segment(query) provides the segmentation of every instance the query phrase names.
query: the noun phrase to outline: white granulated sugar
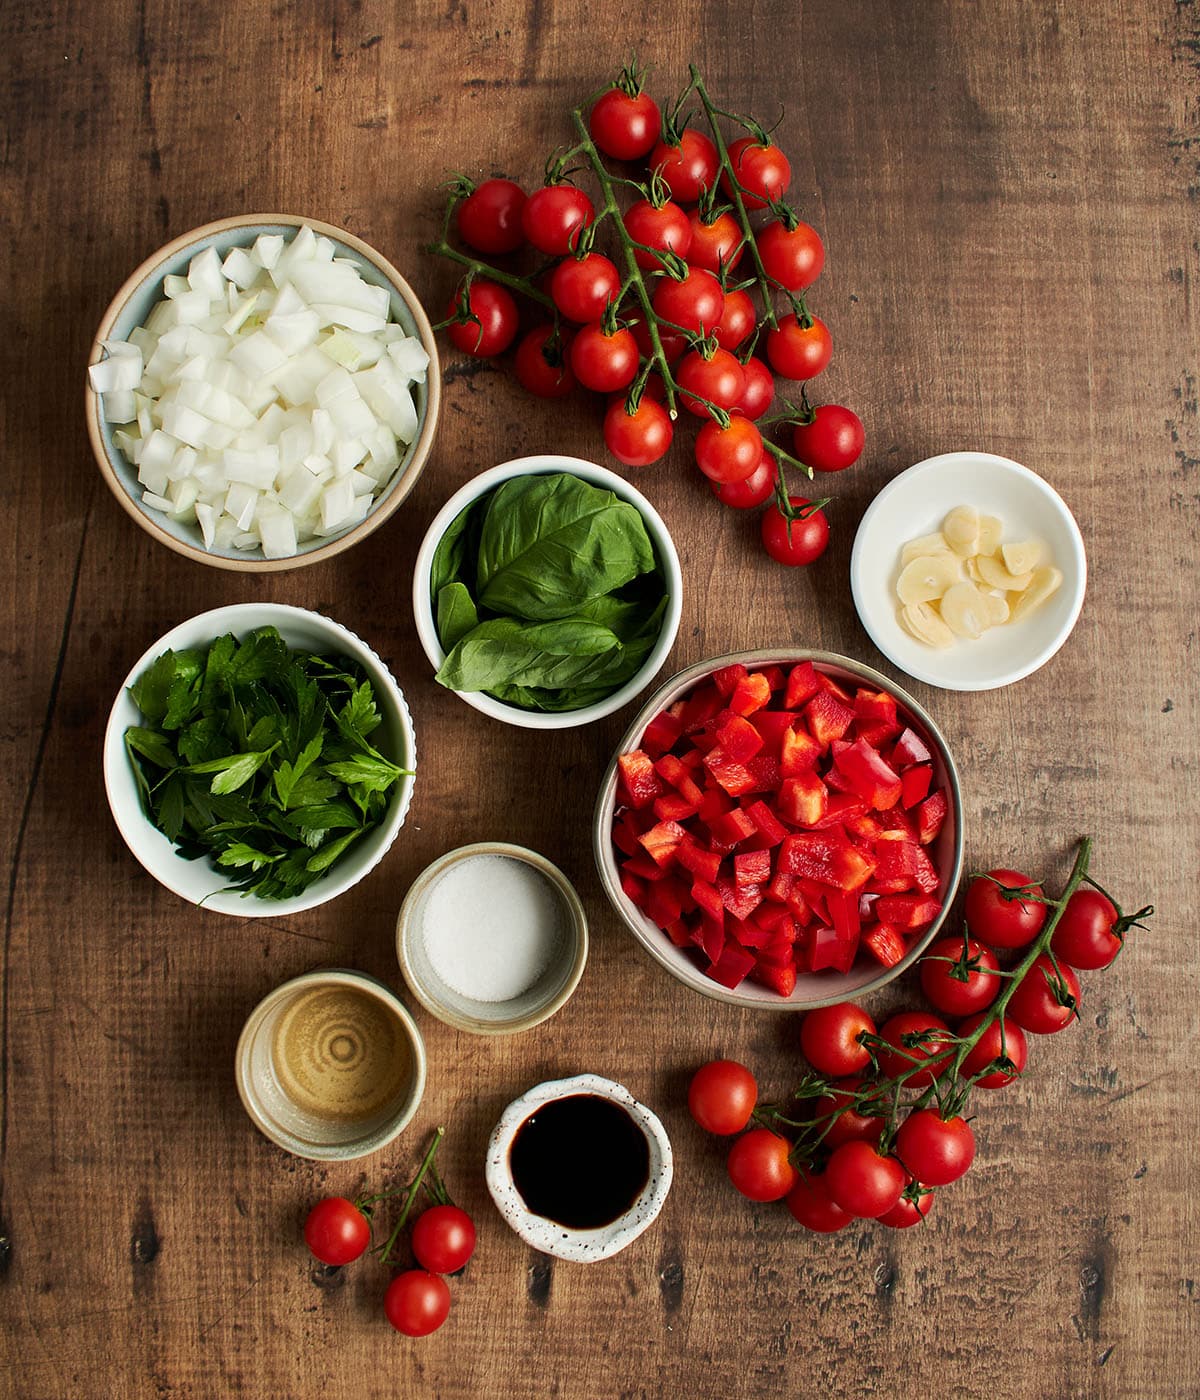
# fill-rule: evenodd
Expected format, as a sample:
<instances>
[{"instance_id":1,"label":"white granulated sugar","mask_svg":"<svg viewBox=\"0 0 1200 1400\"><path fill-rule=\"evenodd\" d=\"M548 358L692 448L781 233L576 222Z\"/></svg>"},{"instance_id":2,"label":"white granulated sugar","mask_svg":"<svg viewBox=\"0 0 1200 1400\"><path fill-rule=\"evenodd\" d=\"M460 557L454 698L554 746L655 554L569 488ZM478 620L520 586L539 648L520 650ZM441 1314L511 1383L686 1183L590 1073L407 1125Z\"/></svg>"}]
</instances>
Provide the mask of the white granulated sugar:
<instances>
[{"instance_id":1,"label":"white granulated sugar","mask_svg":"<svg viewBox=\"0 0 1200 1400\"><path fill-rule=\"evenodd\" d=\"M434 972L452 991L481 1003L512 1000L530 989L548 966L563 936L566 914L559 892L539 870L522 860L502 855L476 855L450 865L431 887L424 904L423 927L425 945Z\"/></svg>"}]
</instances>

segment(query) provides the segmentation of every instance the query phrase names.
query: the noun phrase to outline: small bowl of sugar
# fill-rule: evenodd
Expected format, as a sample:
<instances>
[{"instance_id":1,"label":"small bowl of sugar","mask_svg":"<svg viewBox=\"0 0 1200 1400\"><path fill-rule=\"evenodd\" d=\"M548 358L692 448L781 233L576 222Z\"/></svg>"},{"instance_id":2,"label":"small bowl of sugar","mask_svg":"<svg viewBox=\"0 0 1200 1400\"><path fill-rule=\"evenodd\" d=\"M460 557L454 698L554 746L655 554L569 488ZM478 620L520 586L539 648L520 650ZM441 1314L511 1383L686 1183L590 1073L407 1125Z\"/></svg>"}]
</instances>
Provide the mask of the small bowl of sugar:
<instances>
[{"instance_id":1,"label":"small bowl of sugar","mask_svg":"<svg viewBox=\"0 0 1200 1400\"><path fill-rule=\"evenodd\" d=\"M427 867L410 887L397 919L397 952L403 975L415 997L431 1014L450 1026L476 1034L510 1034L526 1030L549 1018L566 1003L581 979L589 950L586 916L576 891L560 870L537 852L509 843L483 842L451 850Z\"/></svg>"}]
</instances>

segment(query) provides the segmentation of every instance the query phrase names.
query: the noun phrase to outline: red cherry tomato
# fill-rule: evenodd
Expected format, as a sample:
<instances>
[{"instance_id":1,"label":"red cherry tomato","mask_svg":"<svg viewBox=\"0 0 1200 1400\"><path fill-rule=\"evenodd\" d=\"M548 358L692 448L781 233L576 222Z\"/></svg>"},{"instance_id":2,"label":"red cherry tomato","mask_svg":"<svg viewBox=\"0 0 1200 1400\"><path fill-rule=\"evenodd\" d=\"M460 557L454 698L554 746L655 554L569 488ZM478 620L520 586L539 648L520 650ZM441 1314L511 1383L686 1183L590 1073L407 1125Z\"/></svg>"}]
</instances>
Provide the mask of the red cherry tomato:
<instances>
[{"instance_id":1,"label":"red cherry tomato","mask_svg":"<svg viewBox=\"0 0 1200 1400\"><path fill-rule=\"evenodd\" d=\"M693 268L680 280L668 276L663 278L652 296L652 307L656 314L686 332L707 336L711 333L720 320L724 305L725 295L716 277L702 269Z\"/></svg>"},{"instance_id":2,"label":"red cherry tomato","mask_svg":"<svg viewBox=\"0 0 1200 1400\"><path fill-rule=\"evenodd\" d=\"M914 1200L908 1193L912 1185L911 1180L898 1202L891 1210L878 1217L880 1223L893 1228L909 1228L921 1222L929 1213L933 1205L934 1193L921 1187L916 1187L917 1193Z\"/></svg>"},{"instance_id":3,"label":"red cherry tomato","mask_svg":"<svg viewBox=\"0 0 1200 1400\"><path fill-rule=\"evenodd\" d=\"M691 265L719 274L723 268L731 270L739 264L745 250L743 233L735 218L726 210L707 223L698 209L693 209L688 215L692 235L688 258Z\"/></svg>"},{"instance_id":4,"label":"red cherry tomato","mask_svg":"<svg viewBox=\"0 0 1200 1400\"><path fill-rule=\"evenodd\" d=\"M606 412L603 428L603 436L608 449L623 465L641 467L651 465L665 455L673 440L673 422L660 402L644 393L633 414L627 412L624 397L613 398Z\"/></svg>"},{"instance_id":5,"label":"red cherry tomato","mask_svg":"<svg viewBox=\"0 0 1200 1400\"><path fill-rule=\"evenodd\" d=\"M512 252L520 248L524 241L522 214L527 197L520 185L509 179L496 178L483 181L458 207L456 216L459 234L468 246L480 252L496 255Z\"/></svg>"},{"instance_id":6,"label":"red cherry tomato","mask_svg":"<svg viewBox=\"0 0 1200 1400\"><path fill-rule=\"evenodd\" d=\"M692 1117L705 1131L719 1135L728 1135L740 1132L747 1125L757 1101L757 1084L753 1073L739 1062L724 1059L712 1061L698 1069L689 1085L688 1106Z\"/></svg>"},{"instance_id":7,"label":"red cherry tomato","mask_svg":"<svg viewBox=\"0 0 1200 1400\"><path fill-rule=\"evenodd\" d=\"M515 337L519 319L516 303L506 288L486 279L478 278L471 283L468 294L469 310L474 320L453 323L447 327L450 340L463 353L479 358L491 357L507 349ZM461 297L455 297L447 308L447 316L456 315Z\"/></svg>"},{"instance_id":8,"label":"red cherry tomato","mask_svg":"<svg viewBox=\"0 0 1200 1400\"><path fill-rule=\"evenodd\" d=\"M571 366L578 381L586 387L598 392L609 393L623 389L630 384L636 375L639 359L637 344L631 332L623 327L618 327L610 334L606 334L599 321L580 327L571 345L570 354Z\"/></svg>"},{"instance_id":9,"label":"red cherry tomato","mask_svg":"<svg viewBox=\"0 0 1200 1400\"><path fill-rule=\"evenodd\" d=\"M750 211L764 208L768 200L779 201L790 183L791 174L790 163L780 148L769 140L765 144L748 135L730 144L728 152L745 207ZM733 187L727 175L722 175L722 186L732 198Z\"/></svg>"},{"instance_id":10,"label":"red cherry tomato","mask_svg":"<svg viewBox=\"0 0 1200 1400\"><path fill-rule=\"evenodd\" d=\"M1051 1034L1063 1029L1077 1019L1081 995L1080 984L1074 971L1067 963L1060 963L1057 972L1051 959L1043 953L1034 962L1025 976L1014 990L1006 1009L1010 1017L1025 1030L1037 1034Z\"/></svg>"},{"instance_id":11,"label":"red cherry tomato","mask_svg":"<svg viewBox=\"0 0 1200 1400\"><path fill-rule=\"evenodd\" d=\"M569 363L569 340L563 335L555 342L553 324L543 324L528 331L522 338L516 351L514 367L517 379L527 391L539 397L554 398L565 396L574 388L576 381Z\"/></svg>"},{"instance_id":12,"label":"red cherry tomato","mask_svg":"<svg viewBox=\"0 0 1200 1400\"><path fill-rule=\"evenodd\" d=\"M425 1270L409 1270L394 1277L385 1292L384 1309L388 1320L395 1329L407 1336L418 1337L427 1335L438 1329L447 1319L451 1301L450 1290L444 1279Z\"/></svg>"},{"instance_id":13,"label":"red cherry tomato","mask_svg":"<svg viewBox=\"0 0 1200 1400\"><path fill-rule=\"evenodd\" d=\"M582 258L568 258L557 264L550 278L549 288L551 296L561 313L571 321L583 323L600 319L610 301L614 300L620 291L621 277L615 264L604 255L589 252Z\"/></svg>"},{"instance_id":14,"label":"red cherry tomato","mask_svg":"<svg viewBox=\"0 0 1200 1400\"><path fill-rule=\"evenodd\" d=\"M807 465L820 472L836 472L847 468L859 459L864 445L864 432L862 422L853 411L840 405L818 405L811 422L796 424L793 434L793 454Z\"/></svg>"},{"instance_id":15,"label":"red cherry tomato","mask_svg":"<svg viewBox=\"0 0 1200 1400\"><path fill-rule=\"evenodd\" d=\"M710 482L710 488L721 503L735 509L748 509L760 506L774 494L778 473L778 466L774 457L764 448L759 464L751 474L740 482Z\"/></svg>"},{"instance_id":16,"label":"red cherry tomato","mask_svg":"<svg viewBox=\"0 0 1200 1400\"><path fill-rule=\"evenodd\" d=\"M1032 884L1028 876L1012 869L998 869L973 879L968 889L965 904L965 917L971 933L980 940L998 948L1016 948L1025 946L1037 937L1045 923L1048 907L1035 899L1005 894L1006 890L1027 889L1031 896L1042 896L1042 886Z\"/></svg>"},{"instance_id":17,"label":"red cherry tomato","mask_svg":"<svg viewBox=\"0 0 1200 1400\"><path fill-rule=\"evenodd\" d=\"M851 1140L861 1140L877 1146L885 1121L882 1115L868 1112L873 1100L866 1099L856 1105L856 1093L863 1082L858 1076L835 1080L831 1086L831 1092L817 1100L814 1112L818 1120L838 1111L838 1116L829 1121L822 1140L823 1144L831 1149Z\"/></svg>"},{"instance_id":18,"label":"red cherry tomato","mask_svg":"<svg viewBox=\"0 0 1200 1400\"><path fill-rule=\"evenodd\" d=\"M952 1052L952 1048L942 1048L950 1033L947 1023L934 1014L918 1011L896 1013L880 1028L879 1035L892 1049L879 1049L878 1061L884 1077L891 1078L906 1074L905 1087L916 1088L930 1084L945 1065Z\"/></svg>"},{"instance_id":19,"label":"red cherry tomato","mask_svg":"<svg viewBox=\"0 0 1200 1400\"><path fill-rule=\"evenodd\" d=\"M683 259L689 255L692 234L686 213L676 204L670 201L657 206L648 200L642 199L631 205L622 218L627 232L636 243L645 245L651 250L671 250ZM647 270L661 269L662 260L655 251L635 248L634 255L638 266Z\"/></svg>"},{"instance_id":20,"label":"red cherry tomato","mask_svg":"<svg viewBox=\"0 0 1200 1400\"><path fill-rule=\"evenodd\" d=\"M695 446L695 459L700 470L710 481L726 483L743 481L753 473L759 465L763 451L762 437L754 422L735 414L724 427L711 419L700 429Z\"/></svg>"},{"instance_id":21,"label":"red cherry tomato","mask_svg":"<svg viewBox=\"0 0 1200 1400\"><path fill-rule=\"evenodd\" d=\"M740 362L727 350L719 348L707 356L700 350L691 351L682 359L676 372L677 382L681 390L681 403L684 408L699 417L708 417L708 405L700 400L706 400L720 408L730 410L735 407L744 387L744 371Z\"/></svg>"},{"instance_id":22,"label":"red cherry tomato","mask_svg":"<svg viewBox=\"0 0 1200 1400\"><path fill-rule=\"evenodd\" d=\"M434 1274L450 1274L462 1269L472 1256L476 1243L476 1230L470 1216L460 1208L451 1204L437 1204L426 1210L418 1218L411 1232L411 1246L417 1262L425 1269Z\"/></svg>"},{"instance_id":23,"label":"red cherry tomato","mask_svg":"<svg viewBox=\"0 0 1200 1400\"><path fill-rule=\"evenodd\" d=\"M769 556L779 563L799 568L812 563L824 553L829 537L829 525L821 509L810 510L803 518L785 519L777 506L772 505L763 513L761 530L764 547ZM789 501L794 510L803 510L812 505L805 497L790 496Z\"/></svg>"},{"instance_id":24,"label":"red cherry tomato","mask_svg":"<svg viewBox=\"0 0 1200 1400\"><path fill-rule=\"evenodd\" d=\"M332 1266L342 1266L359 1258L370 1244L371 1232L369 1222L354 1203L344 1197L329 1197L318 1202L310 1211L304 1224L304 1238L312 1254L322 1263Z\"/></svg>"},{"instance_id":25,"label":"red cherry tomato","mask_svg":"<svg viewBox=\"0 0 1200 1400\"><path fill-rule=\"evenodd\" d=\"M863 1218L875 1218L891 1210L900 1198L906 1179L905 1169L896 1158L881 1155L868 1142L853 1140L836 1148L829 1158L825 1173L826 1184L832 1201L849 1214Z\"/></svg>"},{"instance_id":26,"label":"red cherry tomato","mask_svg":"<svg viewBox=\"0 0 1200 1400\"><path fill-rule=\"evenodd\" d=\"M832 341L828 329L820 319L813 317L809 326L802 326L793 312L779 318L777 329L768 331L766 339L766 351L768 360L777 373L792 380L807 380L816 376L828 365L832 354Z\"/></svg>"},{"instance_id":27,"label":"red cherry tomato","mask_svg":"<svg viewBox=\"0 0 1200 1400\"><path fill-rule=\"evenodd\" d=\"M739 412L752 419L759 420L769 409L775 397L775 378L766 364L756 356L751 355L743 364L745 384L737 406Z\"/></svg>"},{"instance_id":28,"label":"red cherry tomato","mask_svg":"<svg viewBox=\"0 0 1200 1400\"><path fill-rule=\"evenodd\" d=\"M974 1087L988 1090L1002 1088L1019 1076L1027 1064L1027 1042L1023 1029L1015 1022L1006 1016L992 1023L965 1057L959 1071L962 1077L974 1080ZM987 1014L982 1012L965 1019L958 1027L959 1037L968 1038L976 1031Z\"/></svg>"},{"instance_id":29,"label":"red cherry tomato","mask_svg":"<svg viewBox=\"0 0 1200 1400\"><path fill-rule=\"evenodd\" d=\"M861 1007L851 1002L843 1002L835 1005L818 1008L804 1015L800 1030L801 1050L811 1065L820 1073L833 1078L853 1075L866 1069L871 1061L870 1051L862 1043L861 1036L876 1034L876 1024L870 1015Z\"/></svg>"},{"instance_id":30,"label":"red cherry tomato","mask_svg":"<svg viewBox=\"0 0 1200 1400\"><path fill-rule=\"evenodd\" d=\"M529 196L522 213L522 226L526 239L538 250L551 256L564 256L574 250L581 230L594 221L595 213L591 199L582 191L569 184L556 184L542 187Z\"/></svg>"},{"instance_id":31,"label":"red cherry tomato","mask_svg":"<svg viewBox=\"0 0 1200 1400\"><path fill-rule=\"evenodd\" d=\"M727 1170L734 1187L748 1199L760 1202L775 1201L788 1194L796 1183L798 1173L788 1160L790 1145L788 1140L766 1128L757 1128L745 1133L735 1141L728 1157Z\"/></svg>"},{"instance_id":32,"label":"red cherry tomato","mask_svg":"<svg viewBox=\"0 0 1200 1400\"><path fill-rule=\"evenodd\" d=\"M718 345L731 351L743 343L755 328L757 315L754 304L746 291L738 288L725 292L724 308L713 333Z\"/></svg>"},{"instance_id":33,"label":"red cherry tomato","mask_svg":"<svg viewBox=\"0 0 1200 1400\"><path fill-rule=\"evenodd\" d=\"M684 128L678 143L669 145L661 140L654 147L649 162L652 171L658 171L663 182L676 200L685 203L696 203L704 189L711 187L716 177L720 162L716 148L710 138L692 128Z\"/></svg>"},{"instance_id":34,"label":"red cherry tomato","mask_svg":"<svg viewBox=\"0 0 1200 1400\"><path fill-rule=\"evenodd\" d=\"M926 1108L913 1111L900 1126L896 1134L895 1151L904 1164L917 1180L932 1186L948 1185L966 1173L974 1159L976 1147L973 1131L968 1123L960 1115L944 1119L936 1109Z\"/></svg>"},{"instance_id":35,"label":"red cherry tomato","mask_svg":"<svg viewBox=\"0 0 1200 1400\"><path fill-rule=\"evenodd\" d=\"M825 1175L804 1170L799 1173L799 1179L786 1198L786 1205L793 1218L807 1229L820 1233L833 1233L850 1224L854 1217L835 1203L829 1193Z\"/></svg>"},{"instance_id":36,"label":"red cherry tomato","mask_svg":"<svg viewBox=\"0 0 1200 1400\"><path fill-rule=\"evenodd\" d=\"M632 95L619 87L613 87L596 100L589 117L589 129L593 139L602 152L618 160L634 160L646 155L656 143L660 126L661 116L657 103L646 92L640 91Z\"/></svg>"},{"instance_id":37,"label":"red cherry tomato","mask_svg":"<svg viewBox=\"0 0 1200 1400\"><path fill-rule=\"evenodd\" d=\"M986 1008L996 999L1001 989L1002 979L996 975L999 964L991 949L973 940L968 940L966 950L967 975L965 981L955 976L956 966L962 959L964 941L958 936L949 936L934 943L920 960L920 979L924 995L938 1011L953 1017L964 1016Z\"/></svg>"},{"instance_id":38,"label":"red cherry tomato","mask_svg":"<svg viewBox=\"0 0 1200 1400\"><path fill-rule=\"evenodd\" d=\"M660 344L669 364L673 364L689 349L689 339L685 334L671 331L667 326L658 326ZM635 337L641 355L648 359L654 353L649 331L640 311L635 312L624 318Z\"/></svg>"},{"instance_id":39,"label":"red cherry tomato","mask_svg":"<svg viewBox=\"0 0 1200 1400\"><path fill-rule=\"evenodd\" d=\"M1051 939L1051 947L1058 959L1078 969L1093 970L1109 967L1122 948L1126 930L1152 911L1148 909L1131 916L1124 916L1106 895L1092 888L1078 888L1070 897Z\"/></svg>"},{"instance_id":40,"label":"red cherry tomato","mask_svg":"<svg viewBox=\"0 0 1200 1400\"><path fill-rule=\"evenodd\" d=\"M782 220L769 223L757 236L758 249L768 276L790 291L803 291L817 279L824 265L825 253L823 244L815 229L802 221L790 230Z\"/></svg>"}]
</instances>

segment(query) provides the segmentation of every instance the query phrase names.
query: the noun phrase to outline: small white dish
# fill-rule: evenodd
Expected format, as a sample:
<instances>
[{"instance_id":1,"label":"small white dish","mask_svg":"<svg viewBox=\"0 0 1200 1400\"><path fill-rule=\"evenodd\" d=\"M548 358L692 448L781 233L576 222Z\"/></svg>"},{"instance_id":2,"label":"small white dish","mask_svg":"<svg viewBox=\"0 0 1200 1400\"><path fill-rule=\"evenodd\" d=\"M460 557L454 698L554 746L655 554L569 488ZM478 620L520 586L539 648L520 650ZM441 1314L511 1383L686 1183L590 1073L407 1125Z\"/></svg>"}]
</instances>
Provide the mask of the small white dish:
<instances>
[{"instance_id":1,"label":"small white dish","mask_svg":"<svg viewBox=\"0 0 1200 1400\"><path fill-rule=\"evenodd\" d=\"M965 451L940 454L917 464L896 476L871 503L858 528L851 556L851 588L862 625L880 651L907 674L930 685L959 692L1000 688L1026 677L1044 665L1064 645L1080 613L1086 588L1087 566L1083 540L1074 517L1058 493L1037 474L1014 461L985 452ZM946 514L957 505L972 505L1004 522L1004 540L1039 538L1047 545L1048 558L1064 575L1062 586L1039 610L1021 621L992 628L976 641L963 639L944 651L924 645L908 634L899 623L895 588L902 546L910 540L939 529Z\"/></svg>"},{"instance_id":2,"label":"small white dish","mask_svg":"<svg viewBox=\"0 0 1200 1400\"><path fill-rule=\"evenodd\" d=\"M603 718L626 705L644 690L662 666L674 642L682 613L682 572L677 551L665 523L646 497L616 473L582 459L556 454L538 454L500 464L477 475L450 498L432 521L418 552L413 578L413 605L419 640L435 672L447 658L437 632L429 577L439 542L451 523L477 499L511 478L528 475L571 474L594 486L607 489L639 510L665 578L667 605L660 635L642 667L627 683L602 700L574 711L552 712L524 710L480 692L456 692L460 699L488 716L519 727L546 730L572 728Z\"/></svg>"},{"instance_id":3,"label":"small white dish","mask_svg":"<svg viewBox=\"0 0 1200 1400\"><path fill-rule=\"evenodd\" d=\"M630 1244L655 1221L666 1199L673 1178L673 1155L669 1139L659 1118L619 1083L590 1073L544 1083L531 1089L507 1106L489 1140L485 1170L486 1184L501 1215L518 1236L536 1250L572 1262L592 1263L612 1257ZM643 1134L648 1148L647 1183L626 1210L610 1223L593 1228L573 1228L531 1211L514 1180L511 1159L512 1145L525 1122L550 1103L577 1096L595 1096L621 1107Z\"/></svg>"}]
</instances>

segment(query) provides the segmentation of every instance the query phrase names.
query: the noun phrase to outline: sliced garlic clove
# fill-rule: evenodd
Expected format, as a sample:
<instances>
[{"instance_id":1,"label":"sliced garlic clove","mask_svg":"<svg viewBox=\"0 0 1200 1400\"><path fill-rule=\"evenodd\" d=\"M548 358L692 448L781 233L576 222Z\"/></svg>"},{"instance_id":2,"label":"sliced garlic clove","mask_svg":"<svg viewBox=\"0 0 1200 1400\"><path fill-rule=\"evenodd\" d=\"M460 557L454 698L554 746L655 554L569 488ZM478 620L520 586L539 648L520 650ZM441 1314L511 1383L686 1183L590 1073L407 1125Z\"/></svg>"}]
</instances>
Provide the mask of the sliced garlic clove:
<instances>
[{"instance_id":1,"label":"sliced garlic clove","mask_svg":"<svg viewBox=\"0 0 1200 1400\"><path fill-rule=\"evenodd\" d=\"M1028 587L1016 597L1011 606L1010 621L1018 621L1031 614L1056 592L1063 582L1063 574L1055 566L1047 565L1034 570Z\"/></svg>"},{"instance_id":2,"label":"sliced garlic clove","mask_svg":"<svg viewBox=\"0 0 1200 1400\"><path fill-rule=\"evenodd\" d=\"M976 561L981 579L986 586L1009 592L1021 592L1028 587L1032 577L1031 572L1015 575L1009 572L1000 559L994 556L979 555Z\"/></svg>"},{"instance_id":3,"label":"sliced garlic clove","mask_svg":"<svg viewBox=\"0 0 1200 1400\"><path fill-rule=\"evenodd\" d=\"M905 566L917 558L949 552L950 547L942 533L939 531L911 540L903 546L900 557L901 567Z\"/></svg>"},{"instance_id":4,"label":"sliced garlic clove","mask_svg":"<svg viewBox=\"0 0 1200 1400\"><path fill-rule=\"evenodd\" d=\"M984 581L979 571L978 562L978 556L972 556L964 561L964 566L966 577L971 581L977 584L983 585Z\"/></svg>"},{"instance_id":5,"label":"sliced garlic clove","mask_svg":"<svg viewBox=\"0 0 1200 1400\"><path fill-rule=\"evenodd\" d=\"M921 556L911 561L902 571L897 582L897 594L901 603L907 605L929 602L937 599L962 577L960 560L953 554L947 554Z\"/></svg>"},{"instance_id":6,"label":"sliced garlic clove","mask_svg":"<svg viewBox=\"0 0 1200 1400\"><path fill-rule=\"evenodd\" d=\"M1007 598L1004 594L981 590L990 624L996 626L1006 623L1010 617L1010 606Z\"/></svg>"},{"instance_id":7,"label":"sliced garlic clove","mask_svg":"<svg viewBox=\"0 0 1200 1400\"><path fill-rule=\"evenodd\" d=\"M972 506L958 506L948 513L943 523L942 532L953 551L964 558L979 553L980 518L978 510Z\"/></svg>"},{"instance_id":8,"label":"sliced garlic clove","mask_svg":"<svg viewBox=\"0 0 1200 1400\"><path fill-rule=\"evenodd\" d=\"M972 582L965 581L952 585L941 600L941 612L943 620L952 631L959 636L976 640L990 625L990 610L985 600L985 596Z\"/></svg>"},{"instance_id":9,"label":"sliced garlic clove","mask_svg":"<svg viewBox=\"0 0 1200 1400\"><path fill-rule=\"evenodd\" d=\"M927 645L943 650L953 645L955 640L954 635L935 609L927 603L918 603L905 606L899 610L900 624L917 640Z\"/></svg>"},{"instance_id":10,"label":"sliced garlic clove","mask_svg":"<svg viewBox=\"0 0 1200 1400\"><path fill-rule=\"evenodd\" d=\"M1031 572L1041 564L1045 553L1041 540L1028 540L1019 542L1001 545L1000 553L1005 567L1013 576Z\"/></svg>"},{"instance_id":11,"label":"sliced garlic clove","mask_svg":"<svg viewBox=\"0 0 1200 1400\"><path fill-rule=\"evenodd\" d=\"M1003 533L1003 522L997 517L982 515L979 521L979 532L977 553L988 555L993 554L999 549Z\"/></svg>"}]
</instances>

